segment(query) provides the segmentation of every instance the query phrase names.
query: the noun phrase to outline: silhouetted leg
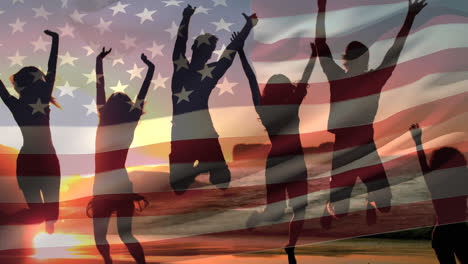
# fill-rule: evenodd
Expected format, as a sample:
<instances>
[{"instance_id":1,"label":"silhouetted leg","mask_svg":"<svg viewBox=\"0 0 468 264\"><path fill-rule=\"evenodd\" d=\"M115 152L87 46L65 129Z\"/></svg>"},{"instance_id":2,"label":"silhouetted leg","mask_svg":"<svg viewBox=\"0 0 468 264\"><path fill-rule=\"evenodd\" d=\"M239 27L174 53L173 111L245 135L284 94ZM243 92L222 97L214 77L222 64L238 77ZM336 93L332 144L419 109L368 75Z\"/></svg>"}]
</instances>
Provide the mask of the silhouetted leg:
<instances>
[{"instance_id":1,"label":"silhouetted leg","mask_svg":"<svg viewBox=\"0 0 468 264\"><path fill-rule=\"evenodd\" d=\"M106 264L111 264L112 260L110 254L110 247L106 237L110 218L112 211L111 204L101 200L94 203L93 206L93 217L94 237L97 249L101 255L104 259Z\"/></svg>"},{"instance_id":2,"label":"silhouetted leg","mask_svg":"<svg viewBox=\"0 0 468 264\"><path fill-rule=\"evenodd\" d=\"M231 180L231 174L224 157L218 138L214 138L212 139L207 139L205 142L206 148L200 156L200 162L205 163L210 163L211 168L209 169L210 177L210 182L218 188L221 189L227 189Z\"/></svg>"},{"instance_id":3,"label":"silhouetted leg","mask_svg":"<svg viewBox=\"0 0 468 264\"><path fill-rule=\"evenodd\" d=\"M42 194L44 199L43 212L45 216L46 225L46 229L47 233L52 234L54 231L54 225L58 218L59 214L59 198L60 180L60 176L53 177L48 177L41 185Z\"/></svg>"},{"instance_id":4,"label":"silhouetted leg","mask_svg":"<svg viewBox=\"0 0 468 264\"><path fill-rule=\"evenodd\" d=\"M37 181L32 179L23 179L20 187L23 192L24 196L30 210L22 210L13 216L13 221L17 223L40 223L45 220L42 211L43 201L41 195L40 187Z\"/></svg>"},{"instance_id":5,"label":"silhouetted leg","mask_svg":"<svg viewBox=\"0 0 468 264\"><path fill-rule=\"evenodd\" d=\"M468 263L468 227L465 223L461 223L456 225L461 226L455 230L456 232L457 238L453 244L454 244L454 249L456 256L460 262L461 263L463 264Z\"/></svg>"},{"instance_id":6,"label":"silhouetted leg","mask_svg":"<svg viewBox=\"0 0 468 264\"><path fill-rule=\"evenodd\" d=\"M305 212L305 208L301 208L299 209L295 209L293 218L290 223L289 228L289 239L288 243L285 248L286 253L288 254L288 258L289 264L296 264L296 260L294 250L295 250L295 246L299 238L300 234L302 231L304 223Z\"/></svg>"},{"instance_id":7,"label":"silhouetted leg","mask_svg":"<svg viewBox=\"0 0 468 264\"><path fill-rule=\"evenodd\" d=\"M308 203L307 200L308 189L307 176L307 171L297 176L297 179L303 179L295 182L288 183L287 188L290 206L293 208L293 213L294 213L289 226L289 241L286 247L294 247L296 244L302 231L305 215L305 210ZM304 167L305 170L305 164Z\"/></svg>"},{"instance_id":8,"label":"silhouetted leg","mask_svg":"<svg viewBox=\"0 0 468 264\"><path fill-rule=\"evenodd\" d=\"M454 238L451 237L450 226L436 226L433 231L432 236L432 246L438 259L441 264L456 264L455 256L454 252L451 247L450 243Z\"/></svg>"},{"instance_id":9,"label":"silhouetted leg","mask_svg":"<svg viewBox=\"0 0 468 264\"><path fill-rule=\"evenodd\" d=\"M126 246L132 256L138 264L142 264L146 263L144 254L143 249L137 239L133 236L132 231L132 217L134 210L134 206L133 201L122 201L122 207L117 212L117 224L119 237Z\"/></svg>"},{"instance_id":10,"label":"silhouetted leg","mask_svg":"<svg viewBox=\"0 0 468 264\"><path fill-rule=\"evenodd\" d=\"M369 203L374 202L379 211L384 212L389 212L391 208L391 200L392 196L389 183L385 171L378 153L374 142L372 142L362 147L366 153L363 153L363 157L367 155L373 159L376 164L362 169L363 173L360 174L360 177L363 183L366 185L368 193L369 194L367 199Z\"/></svg>"}]
</instances>

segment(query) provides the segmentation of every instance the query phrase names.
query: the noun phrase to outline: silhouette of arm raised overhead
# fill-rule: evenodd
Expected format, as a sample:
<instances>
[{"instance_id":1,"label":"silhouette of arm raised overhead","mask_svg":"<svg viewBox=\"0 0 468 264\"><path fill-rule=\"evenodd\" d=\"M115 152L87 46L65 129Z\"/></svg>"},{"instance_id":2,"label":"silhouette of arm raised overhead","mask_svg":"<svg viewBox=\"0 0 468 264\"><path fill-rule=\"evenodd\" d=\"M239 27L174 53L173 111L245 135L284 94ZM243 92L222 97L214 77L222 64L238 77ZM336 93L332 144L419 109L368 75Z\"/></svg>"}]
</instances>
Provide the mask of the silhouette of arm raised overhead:
<instances>
[{"instance_id":1,"label":"silhouette of arm raised overhead","mask_svg":"<svg viewBox=\"0 0 468 264\"><path fill-rule=\"evenodd\" d=\"M18 102L16 101L18 100L14 97L10 95L3 82L0 79L0 96L3 101L11 111L14 107L14 103Z\"/></svg>"},{"instance_id":2,"label":"silhouette of arm raised overhead","mask_svg":"<svg viewBox=\"0 0 468 264\"><path fill-rule=\"evenodd\" d=\"M427 163L426 155L422 146L422 139L421 141L422 135L422 131L418 124L414 124L410 127L410 131L413 139L416 145L418 158L419 160L420 166L424 175L430 172L431 172L431 170Z\"/></svg>"},{"instance_id":3,"label":"silhouette of arm raised overhead","mask_svg":"<svg viewBox=\"0 0 468 264\"><path fill-rule=\"evenodd\" d=\"M244 26L240 32L236 34L235 38L231 39L231 43L227 46L220 59L215 63L215 67L213 70L213 76L215 80L219 80L223 76L227 70L232 64L235 57L235 53L242 47L243 47L244 43L253 27L259 22L255 14L248 16L244 13L242 14L246 20L246 22Z\"/></svg>"},{"instance_id":4,"label":"silhouette of arm raised overhead","mask_svg":"<svg viewBox=\"0 0 468 264\"><path fill-rule=\"evenodd\" d=\"M112 49L110 49L106 51L104 46L101 52L96 58L96 93L97 91L96 98L96 102L98 110L106 103L105 84L104 76L103 71L103 59L110 53Z\"/></svg>"},{"instance_id":5,"label":"silhouette of arm raised overhead","mask_svg":"<svg viewBox=\"0 0 468 264\"><path fill-rule=\"evenodd\" d=\"M314 68L317 56L317 54L316 47L314 43L311 43L310 45L312 52L309 60L306 66L300 81L299 81L298 85L298 89L301 90L305 90L302 92L306 93L306 89L308 85L308 83Z\"/></svg>"},{"instance_id":6,"label":"silhouette of arm raised overhead","mask_svg":"<svg viewBox=\"0 0 468 264\"><path fill-rule=\"evenodd\" d=\"M315 44L321 65L323 69L329 80L333 80L337 78L345 73L343 69L333 60L332 54L326 42L325 18L326 6L327 0L318 0L318 10L316 26L316 35Z\"/></svg>"},{"instance_id":7,"label":"silhouette of arm raised overhead","mask_svg":"<svg viewBox=\"0 0 468 264\"><path fill-rule=\"evenodd\" d=\"M48 63L48 69L47 74L45 79L46 79L47 86L50 91L51 94L52 92L56 75L56 71L58 56L59 39L59 35L55 32L49 30L45 30L44 33L52 37L52 41L51 50Z\"/></svg>"},{"instance_id":8,"label":"silhouette of arm raised overhead","mask_svg":"<svg viewBox=\"0 0 468 264\"><path fill-rule=\"evenodd\" d=\"M144 81L141 87L138 95L136 104L142 104L144 101L146 96L154 74L155 66L152 62L148 60L147 56L145 54L141 54L141 60L148 66L148 70Z\"/></svg>"},{"instance_id":9,"label":"silhouette of arm raised overhead","mask_svg":"<svg viewBox=\"0 0 468 264\"><path fill-rule=\"evenodd\" d=\"M187 39L188 41L188 31L190 20L195 11L196 7L192 7L191 5L187 5L183 12L183 18L181 22L177 33L177 37L173 53L173 61L179 60L181 55L185 58Z\"/></svg>"},{"instance_id":10,"label":"silhouette of arm raised overhead","mask_svg":"<svg viewBox=\"0 0 468 264\"><path fill-rule=\"evenodd\" d=\"M394 43L385 56L382 63L377 69L383 69L389 67L395 68L396 65L401 53L412 26L415 18L419 13L427 4L425 0L408 0L409 7L407 15L404 23L396 38Z\"/></svg>"},{"instance_id":11,"label":"silhouette of arm raised overhead","mask_svg":"<svg viewBox=\"0 0 468 264\"><path fill-rule=\"evenodd\" d=\"M253 102L255 106L256 106L260 105L260 101L261 97L258 82L256 78L256 76L248 61L244 51L243 46L238 50L244 72L246 75L248 79L251 91ZM237 37L238 33L234 32L232 36L231 40L233 40Z\"/></svg>"}]
</instances>

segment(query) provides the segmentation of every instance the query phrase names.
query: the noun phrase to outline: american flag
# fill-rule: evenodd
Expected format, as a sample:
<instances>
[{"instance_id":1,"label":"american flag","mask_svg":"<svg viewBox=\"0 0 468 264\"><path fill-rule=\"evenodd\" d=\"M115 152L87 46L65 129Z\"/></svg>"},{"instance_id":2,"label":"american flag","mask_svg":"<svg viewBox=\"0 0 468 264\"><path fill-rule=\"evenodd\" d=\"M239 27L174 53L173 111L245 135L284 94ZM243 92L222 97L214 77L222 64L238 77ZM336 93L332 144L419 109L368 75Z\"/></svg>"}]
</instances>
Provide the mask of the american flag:
<instances>
[{"instance_id":1,"label":"american flag","mask_svg":"<svg viewBox=\"0 0 468 264\"><path fill-rule=\"evenodd\" d=\"M197 7L189 29L188 48L197 36L205 32L215 34L219 40L211 61L217 60L229 43L232 32L241 30L245 21L241 13L257 13L259 20L245 46L262 89L270 77L279 73L298 81L310 55L309 43L314 41L317 7L316 1L246 0L154 0L124 1L102 0L7 0L0 4L1 33L0 52L5 61L0 67L0 77L11 93L16 94L7 79L24 66L34 65L46 72L51 39L42 32L48 28L60 34L59 56L54 96L63 109L51 107L51 125L53 141L61 165L60 215L55 237L43 234L43 225L6 224L1 226L0 255L25 254L31 262L43 258L77 258L99 259L94 246L92 220L86 216L86 205L92 197L96 130L97 124L95 59L103 46L114 49L104 63L107 93L124 90L132 99L137 96L147 68L139 58L143 52L157 66L141 120L137 127L127 161L127 167L135 192L143 194L151 205L133 217L133 232L142 244L148 262L171 261L210 256L242 253L282 247L287 241L290 211L278 221L262 223L253 230L246 230L247 216L265 206L265 166L269 140L253 106L248 81L237 58L211 94L209 104L211 116L232 175L231 185L224 192L210 185L207 175L201 175L184 195L176 196L170 188L168 162L171 141L172 97L170 82L173 71L171 56L183 10L188 4ZM374 138L393 193L391 213L379 215L376 225L366 226L365 186L359 181L352 192L350 215L334 224L330 230L321 229L319 220L329 196L334 135L327 130L330 101L329 83L318 62L310 78L308 92L300 109L300 135L308 171L308 190L305 223L298 245L401 230L434 225L432 199L418 166L415 148L408 130L410 124L419 123L424 131L424 146L427 152L443 146L452 146L464 153L468 152L466 120L468 86L465 55L468 50L468 3L461 1L428 0L428 5L416 18L395 70L380 94L379 107L374 123ZM326 23L328 43L338 64L347 44L355 39L370 47L370 69L377 67L392 44L407 14L408 0L328 0ZM2 218L27 206L16 181L16 156L22 145L21 133L7 107L0 103L0 122L2 126L0 207ZM340 173L371 170L375 164L374 153L340 168ZM108 237L111 247L122 246L112 219ZM468 194L466 187L464 192L449 192L439 199ZM370 95L357 92L349 100L364 100ZM362 125L359 120L348 120L347 127ZM120 252L122 260L130 260L129 254Z\"/></svg>"}]
</instances>

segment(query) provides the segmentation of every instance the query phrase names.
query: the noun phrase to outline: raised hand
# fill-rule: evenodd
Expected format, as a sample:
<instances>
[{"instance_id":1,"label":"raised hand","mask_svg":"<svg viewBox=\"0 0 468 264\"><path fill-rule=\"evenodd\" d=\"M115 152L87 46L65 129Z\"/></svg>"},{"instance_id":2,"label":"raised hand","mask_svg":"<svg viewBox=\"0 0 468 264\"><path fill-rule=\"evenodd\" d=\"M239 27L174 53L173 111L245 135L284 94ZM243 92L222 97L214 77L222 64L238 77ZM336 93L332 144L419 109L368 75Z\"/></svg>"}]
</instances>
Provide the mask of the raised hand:
<instances>
[{"instance_id":1,"label":"raised hand","mask_svg":"<svg viewBox=\"0 0 468 264\"><path fill-rule=\"evenodd\" d=\"M411 126L409 130L410 130L413 139L417 144L421 144L422 140L421 141L422 133L422 129L418 126L420 125L416 123Z\"/></svg>"},{"instance_id":2,"label":"raised hand","mask_svg":"<svg viewBox=\"0 0 468 264\"><path fill-rule=\"evenodd\" d=\"M154 67L154 64L150 61L149 61L147 57L143 52L141 55L141 60L149 67Z\"/></svg>"},{"instance_id":3,"label":"raised hand","mask_svg":"<svg viewBox=\"0 0 468 264\"><path fill-rule=\"evenodd\" d=\"M110 48L110 49L106 51L105 48L106 47L103 47L101 52L98 56L98 58L102 59L106 57L112 50L112 48Z\"/></svg>"},{"instance_id":4,"label":"raised hand","mask_svg":"<svg viewBox=\"0 0 468 264\"><path fill-rule=\"evenodd\" d=\"M415 16L420 13L421 10L426 6L427 6L426 0L408 0L409 7L409 11L408 11L411 15Z\"/></svg>"},{"instance_id":5,"label":"raised hand","mask_svg":"<svg viewBox=\"0 0 468 264\"><path fill-rule=\"evenodd\" d=\"M244 13L242 13L242 14L246 20L246 24L251 27L255 27L253 26L257 25L258 21L258 17L257 17L256 13L255 13L250 16L248 16Z\"/></svg>"},{"instance_id":6,"label":"raised hand","mask_svg":"<svg viewBox=\"0 0 468 264\"><path fill-rule=\"evenodd\" d=\"M192 7L192 6L188 4L186 8L184 9L183 14L184 17L191 17L194 13L196 9L196 7Z\"/></svg>"},{"instance_id":7,"label":"raised hand","mask_svg":"<svg viewBox=\"0 0 468 264\"><path fill-rule=\"evenodd\" d=\"M231 36L231 40L232 42L239 39L239 32L233 32ZM242 50L244 45L244 41L239 41L239 45L237 46L236 47L237 50Z\"/></svg>"},{"instance_id":8,"label":"raised hand","mask_svg":"<svg viewBox=\"0 0 468 264\"><path fill-rule=\"evenodd\" d=\"M50 30L46 30L43 32L47 35L51 36L53 38L57 38L59 37L58 33L54 32Z\"/></svg>"}]
</instances>

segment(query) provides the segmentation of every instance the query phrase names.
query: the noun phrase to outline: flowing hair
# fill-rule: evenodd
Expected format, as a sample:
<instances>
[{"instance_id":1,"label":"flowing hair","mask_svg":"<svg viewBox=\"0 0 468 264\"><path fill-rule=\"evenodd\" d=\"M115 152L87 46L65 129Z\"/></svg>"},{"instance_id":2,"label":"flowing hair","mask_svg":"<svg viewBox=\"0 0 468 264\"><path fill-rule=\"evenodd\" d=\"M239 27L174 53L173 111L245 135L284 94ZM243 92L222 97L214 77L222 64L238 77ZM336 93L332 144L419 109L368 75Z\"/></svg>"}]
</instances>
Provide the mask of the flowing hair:
<instances>
[{"instance_id":1,"label":"flowing hair","mask_svg":"<svg viewBox=\"0 0 468 264\"><path fill-rule=\"evenodd\" d=\"M118 92L114 92L109 98L104 105L100 110L100 124L105 125L110 125L124 123L134 121L134 116L130 110L134 103L126 93Z\"/></svg>"}]
</instances>

